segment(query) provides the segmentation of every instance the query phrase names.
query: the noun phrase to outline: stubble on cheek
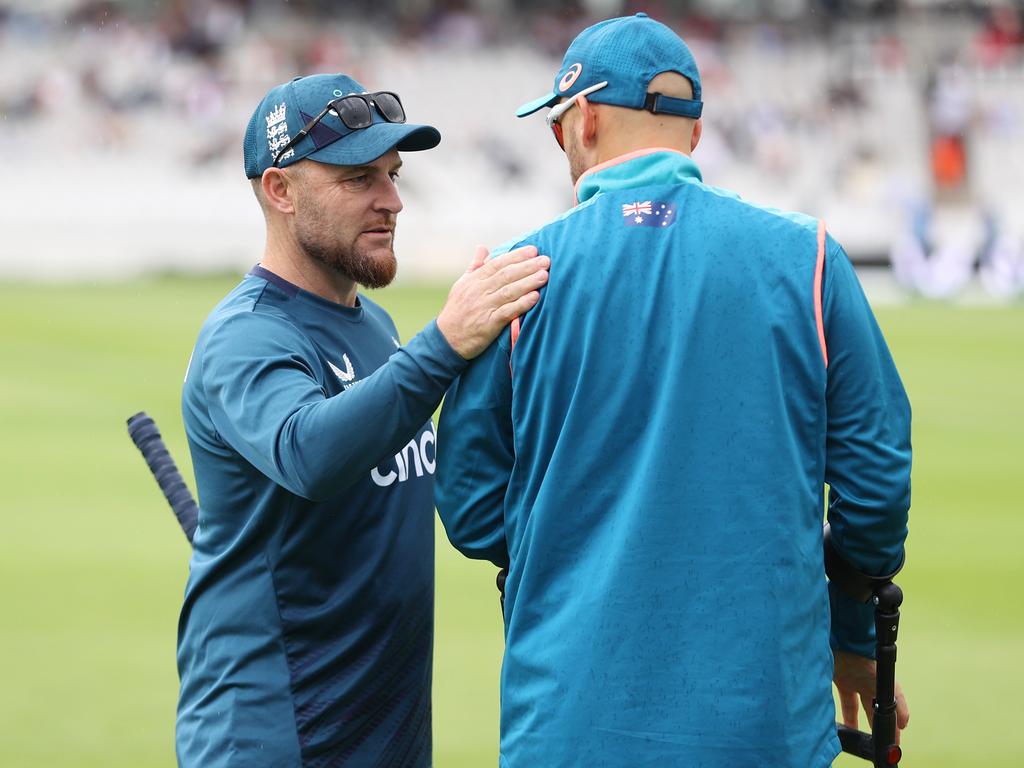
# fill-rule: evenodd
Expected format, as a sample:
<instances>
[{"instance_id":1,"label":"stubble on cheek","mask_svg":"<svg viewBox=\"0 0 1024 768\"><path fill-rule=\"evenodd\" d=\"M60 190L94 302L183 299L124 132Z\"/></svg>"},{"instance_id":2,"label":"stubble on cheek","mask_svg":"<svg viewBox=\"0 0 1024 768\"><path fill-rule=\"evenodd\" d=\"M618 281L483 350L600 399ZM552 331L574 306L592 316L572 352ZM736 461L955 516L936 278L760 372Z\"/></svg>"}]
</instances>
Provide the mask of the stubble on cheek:
<instances>
[{"instance_id":1,"label":"stubble on cheek","mask_svg":"<svg viewBox=\"0 0 1024 768\"><path fill-rule=\"evenodd\" d=\"M380 288L390 285L397 273L397 261L394 254L394 229L389 239L363 236L363 231L354 231L326 212L326 208L315 197L303 201L304 214L296 223L296 237L300 246L308 258L329 267L348 279L367 288ZM378 224L394 227L395 219Z\"/></svg>"}]
</instances>

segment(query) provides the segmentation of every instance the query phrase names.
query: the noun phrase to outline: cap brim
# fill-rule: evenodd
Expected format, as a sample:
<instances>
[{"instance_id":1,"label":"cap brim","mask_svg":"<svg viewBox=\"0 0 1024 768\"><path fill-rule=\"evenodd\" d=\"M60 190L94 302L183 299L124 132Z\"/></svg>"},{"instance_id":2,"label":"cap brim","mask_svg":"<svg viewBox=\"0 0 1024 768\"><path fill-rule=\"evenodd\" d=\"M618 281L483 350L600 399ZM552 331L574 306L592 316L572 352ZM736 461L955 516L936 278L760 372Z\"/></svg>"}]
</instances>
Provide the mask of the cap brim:
<instances>
[{"instance_id":1,"label":"cap brim","mask_svg":"<svg viewBox=\"0 0 1024 768\"><path fill-rule=\"evenodd\" d=\"M545 107L553 106L557 101L559 97L553 92L544 95L524 104L517 109L516 116L520 118L527 116Z\"/></svg>"},{"instance_id":2,"label":"cap brim","mask_svg":"<svg viewBox=\"0 0 1024 768\"><path fill-rule=\"evenodd\" d=\"M433 126L379 122L364 129L357 130L306 156L314 161L338 165L361 165L374 161L392 149L403 151L420 151L434 148L440 143L441 137L439 131Z\"/></svg>"}]
</instances>

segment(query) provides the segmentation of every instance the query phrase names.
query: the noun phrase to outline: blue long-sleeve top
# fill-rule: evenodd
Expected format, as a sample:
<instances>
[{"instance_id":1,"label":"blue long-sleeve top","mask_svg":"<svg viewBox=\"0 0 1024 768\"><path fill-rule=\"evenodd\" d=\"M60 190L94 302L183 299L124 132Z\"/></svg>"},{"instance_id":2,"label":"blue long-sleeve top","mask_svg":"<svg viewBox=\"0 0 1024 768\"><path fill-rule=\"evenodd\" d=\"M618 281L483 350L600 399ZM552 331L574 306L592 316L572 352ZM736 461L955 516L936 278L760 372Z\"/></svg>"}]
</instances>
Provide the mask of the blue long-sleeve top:
<instances>
[{"instance_id":1,"label":"blue long-sleeve top","mask_svg":"<svg viewBox=\"0 0 1024 768\"><path fill-rule=\"evenodd\" d=\"M840 246L811 218L758 207L702 183L697 166L681 153L651 150L610 163L580 177L577 208L513 244L532 244L551 257L550 278L539 303L511 329L461 374L447 394L439 427L437 506L450 540L462 553L509 567L505 604L506 650L502 668L501 765L507 767L592 765L829 766L838 751L831 686L830 628L837 648L872 654L871 610L827 592L822 556L823 485L831 485L828 514L839 549L861 569L881 574L900 562L909 511L910 410L900 379L849 261Z\"/></svg>"},{"instance_id":2,"label":"blue long-sleeve top","mask_svg":"<svg viewBox=\"0 0 1024 768\"><path fill-rule=\"evenodd\" d=\"M181 684L177 728L177 755L182 766L383 764L421 768L431 763L431 678L433 615L433 476L435 468L435 433L429 418L465 361L450 348L434 322L402 347L392 320L379 306L361 295L357 307L344 307L306 292L258 266L215 308L200 331L183 389L183 416L196 474L200 511L179 629L178 662Z\"/></svg>"}]
</instances>

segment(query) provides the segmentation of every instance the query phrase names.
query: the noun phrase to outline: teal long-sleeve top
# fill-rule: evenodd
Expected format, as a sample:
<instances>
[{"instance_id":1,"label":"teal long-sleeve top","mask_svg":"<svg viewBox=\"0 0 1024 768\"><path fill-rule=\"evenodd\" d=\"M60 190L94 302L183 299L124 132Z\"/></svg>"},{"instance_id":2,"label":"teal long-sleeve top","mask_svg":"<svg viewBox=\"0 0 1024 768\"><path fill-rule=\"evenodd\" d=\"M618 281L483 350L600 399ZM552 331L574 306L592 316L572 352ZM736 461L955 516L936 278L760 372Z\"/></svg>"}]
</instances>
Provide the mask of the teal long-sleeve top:
<instances>
[{"instance_id":1,"label":"teal long-sleeve top","mask_svg":"<svg viewBox=\"0 0 1024 768\"><path fill-rule=\"evenodd\" d=\"M257 267L213 310L199 334L183 389L183 415L197 480L200 511L178 636L179 698L176 739L180 766L251 766L378 765L425 768L431 764L431 702L434 575L433 481L435 466L435 432L429 419L464 362L433 323L401 347L393 321L382 308L362 295L356 307L338 306Z\"/></svg>"},{"instance_id":2,"label":"teal long-sleeve top","mask_svg":"<svg viewBox=\"0 0 1024 768\"><path fill-rule=\"evenodd\" d=\"M551 256L550 278L539 303L505 334L459 376L446 396L439 427L437 506L449 538L462 553L509 567L505 603L506 646L501 675L501 766L513 768L595 765L811 768L830 765L839 750L831 691L832 647L872 655L871 610L828 592L822 562L823 487L830 485L828 513L838 548L863 571L886 573L901 561L910 499L910 409L899 375L843 248L810 218L759 207L703 183L693 160L673 151L648 151L611 162L580 177L576 208L518 241Z\"/></svg>"}]
</instances>

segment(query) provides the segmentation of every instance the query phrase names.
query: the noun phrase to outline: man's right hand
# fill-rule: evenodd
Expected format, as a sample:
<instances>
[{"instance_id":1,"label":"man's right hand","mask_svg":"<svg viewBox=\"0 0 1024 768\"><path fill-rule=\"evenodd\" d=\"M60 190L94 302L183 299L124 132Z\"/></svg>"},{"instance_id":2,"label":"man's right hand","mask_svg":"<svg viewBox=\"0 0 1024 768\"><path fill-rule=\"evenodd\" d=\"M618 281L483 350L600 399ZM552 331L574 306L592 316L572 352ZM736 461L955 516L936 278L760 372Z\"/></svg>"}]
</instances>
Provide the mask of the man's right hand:
<instances>
[{"instance_id":1,"label":"man's right hand","mask_svg":"<svg viewBox=\"0 0 1024 768\"><path fill-rule=\"evenodd\" d=\"M482 353L512 320L533 307L539 299L539 289L547 283L550 260L547 256L539 256L534 246L523 246L489 261L486 247L479 246L466 272L455 282L437 319L438 327L452 348L465 359L471 359Z\"/></svg>"},{"instance_id":2,"label":"man's right hand","mask_svg":"<svg viewBox=\"0 0 1024 768\"><path fill-rule=\"evenodd\" d=\"M834 672L833 681L837 689L844 725L853 729L858 729L858 699L864 710L870 728L872 723L873 707L876 679L876 664L874 660L843 651L834 651ZM895 694L897 714L896 744L900 743L900 732L908 726L910 715L908 705L900 684L895 682Z\"/></svg>"}]
</instances>

